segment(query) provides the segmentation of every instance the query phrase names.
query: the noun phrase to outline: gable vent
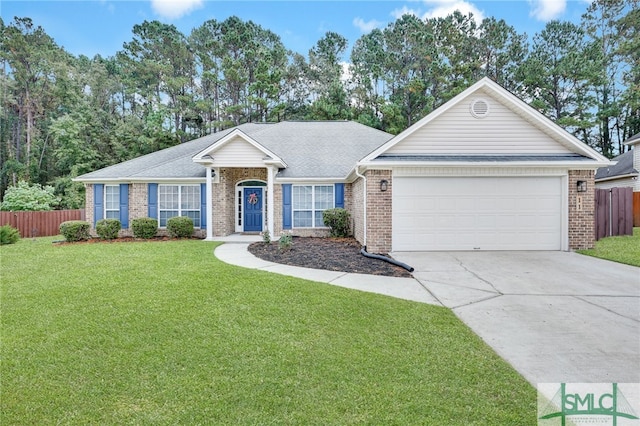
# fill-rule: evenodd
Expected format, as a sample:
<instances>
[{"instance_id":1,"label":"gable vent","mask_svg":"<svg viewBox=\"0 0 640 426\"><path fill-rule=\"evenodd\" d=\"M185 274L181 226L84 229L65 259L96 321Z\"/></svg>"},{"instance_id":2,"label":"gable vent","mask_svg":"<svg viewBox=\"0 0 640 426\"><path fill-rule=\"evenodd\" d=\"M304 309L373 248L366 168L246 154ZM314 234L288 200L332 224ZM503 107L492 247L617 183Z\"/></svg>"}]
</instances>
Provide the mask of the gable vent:
<instances>
[{"instance_id":1,"label":"gable vent","mask_svg":"<svg viewBox=\"0 0 640 426\"><path fill-rule=\"evenodd\" d=\"M490 109L489 104L486 100L482 99L477 99L471 103L470 110L472 115L476 118L484 118L489 115Z\"/></svg>"}]
</instances>

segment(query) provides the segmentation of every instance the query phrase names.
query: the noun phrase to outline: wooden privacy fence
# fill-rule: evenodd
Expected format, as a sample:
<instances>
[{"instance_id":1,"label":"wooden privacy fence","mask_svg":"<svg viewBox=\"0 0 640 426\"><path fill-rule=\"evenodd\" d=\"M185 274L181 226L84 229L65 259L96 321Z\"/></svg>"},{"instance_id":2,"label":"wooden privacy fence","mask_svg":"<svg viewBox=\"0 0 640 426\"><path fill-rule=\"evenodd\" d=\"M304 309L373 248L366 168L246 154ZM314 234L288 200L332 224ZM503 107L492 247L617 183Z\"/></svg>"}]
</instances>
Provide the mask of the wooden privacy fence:
<instances>
[{"instance_id":1,"label":"wooden privacy fence","mask_svg":"<svg viewBox=\"0 0 640 426\"><path fill-rule=\"evenodd\" d=\"M640 227L640 192L633 192L633 226L636 227Z\"/></svg>"},{"instance_id":2,"label":"wooden privacy fence","mask_svg":"<svg viewBox=\"0 0 640 426\"><path fill-rule=\"evenodd\" d=\"M85 220L85 214L83 209L77 210L32 211L0 211L0 226L8 224L19 230L21 237L25 238L51 236L59 235L59 227L62 222L73 220Z\"/></svg>"},{"instance_id":3,"label":"wooden privacy fence","mask_svg":"<svg viewBox=\"0 0 640 426\"><path fill-rule=\"evenodd\" d=\"M595 198L595 202L596 240L609 236L626 235L633 235L633 192L632 188L614 188L610 189L596 189Z\"/></svg>"}]
</instances>

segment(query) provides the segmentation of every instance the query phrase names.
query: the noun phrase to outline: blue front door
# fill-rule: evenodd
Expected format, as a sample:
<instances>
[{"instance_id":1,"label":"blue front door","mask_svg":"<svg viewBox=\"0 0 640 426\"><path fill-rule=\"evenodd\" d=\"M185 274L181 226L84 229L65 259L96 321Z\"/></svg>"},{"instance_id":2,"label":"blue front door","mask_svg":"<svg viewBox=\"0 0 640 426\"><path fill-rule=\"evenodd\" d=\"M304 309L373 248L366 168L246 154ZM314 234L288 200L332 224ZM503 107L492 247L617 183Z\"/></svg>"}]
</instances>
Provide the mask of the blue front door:
<instances>
[{"instance_id":1,"label":"blue front door","mask_svg":"<svg viewBox=\"0 0 640 426\"><path fill-rule=\"evenodd\" d=\"M263 203L263 192L262 188L244 188L243 193L244 201L243 199L244 209L243 215L244 231L247 232L258 232L262 231L263 217L263 211L262 207Z\"/></svg>"}]
</instances>

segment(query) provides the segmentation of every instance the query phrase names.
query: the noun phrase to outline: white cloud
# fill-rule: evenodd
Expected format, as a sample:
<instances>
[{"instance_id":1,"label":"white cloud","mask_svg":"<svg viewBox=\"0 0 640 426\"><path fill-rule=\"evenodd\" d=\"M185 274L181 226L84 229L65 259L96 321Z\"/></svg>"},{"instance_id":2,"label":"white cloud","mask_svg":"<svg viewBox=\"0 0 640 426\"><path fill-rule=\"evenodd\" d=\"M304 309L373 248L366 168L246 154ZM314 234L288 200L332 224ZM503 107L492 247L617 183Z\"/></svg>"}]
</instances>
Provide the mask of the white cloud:
<instances>
[{"instance_id":1,"label":"white cloud","mask_svg":"<svg viewBox=\"0 0 640 426\"><path fill-rule=\"evenodd\" d=\"M405 6L392 12L392 15L397 19L406 14L416 15L422 19L443 18L452 14L456 11L460 11L464 15L473 14L474 20L479 24L484 18L484 12L477 8L475 5L464 0L424 0L423 3L427 10L426 12L422 12L410 9Z\"/></svg>"},{"instance_id":2,"label":"white cloud","mask_svg":"<svg viewBox=\"0 0 640 426\"><path fill-rule=\"evenodd\" d=\"M404 15L409 15L420 16L420 12L413 9L410 9L405 6L404 5L401 9L397 9L391 12L391 14L395 19L399 19L400 18Z\"/></svg>"},{"instance_id":3,"label":"white cloud","mask_svg":"<svg viewBox=\"0 0 640 426\"><path fill-rule=\"evenodd\" d=\"M566 0L528 0L531 7L530 16L535 17L537 20L545 22L558 18L566 9Z\"/></svg>"},{"instance_id":4,"label":"white cloud","mask_svg":"<svg viewBox=\"0 0 640 426\"><path fill-rule=\"evenodd\" d=\"M154 12L162 17L170 19L177 19L203 6L203 0L151 0L152 8Z\"/></svg>"},{"instance_id":5,"label":"white cloud","mask_svg":"<svg viewBox=\"0 0 640 426\"><path fill-rule=\"evenodd\" d=\"M474 19L479 23L484 19L484 13L473 4L463 0L426 0L425 3L430 9L423 15L423 18L443 18L452 14L456 11L460 11L464 15L473 14Z\"/></svg>"},{"instance_id":6,"label":"white cloud","mask_svg":"<svg viewBox=\"0 0 640 426\"><path fill-rule=\"evenodd\" d=\"M353 25L360 29L361 33L369 33L374 29L382 27L384 23L376 20L372 20L365 22L361 17L356 17L353 21Z\"/></svg>"}]
</instances>

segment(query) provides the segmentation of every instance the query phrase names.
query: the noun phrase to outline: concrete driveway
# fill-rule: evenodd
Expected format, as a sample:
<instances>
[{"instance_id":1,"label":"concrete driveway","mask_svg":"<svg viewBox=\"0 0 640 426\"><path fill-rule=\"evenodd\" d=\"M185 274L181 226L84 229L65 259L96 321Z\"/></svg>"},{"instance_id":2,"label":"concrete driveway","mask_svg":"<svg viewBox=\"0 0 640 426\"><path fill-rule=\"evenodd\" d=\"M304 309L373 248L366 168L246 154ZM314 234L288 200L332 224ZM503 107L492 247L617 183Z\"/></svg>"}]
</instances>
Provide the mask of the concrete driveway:
<instances>
[{"instance_id":1,"label":"concrete driveway","mask_svg":"<svg viewBox=\"0 0 640 426\"><path fill-rule=\"evenodd\" d=\"M568 252L456 252L436 253L394 252L393 257L414 267L414 275L441 303L449 308L531 383L592 383L597 382L640 383L640 268L632 267Z\"/></svg>"}]
</instances>

